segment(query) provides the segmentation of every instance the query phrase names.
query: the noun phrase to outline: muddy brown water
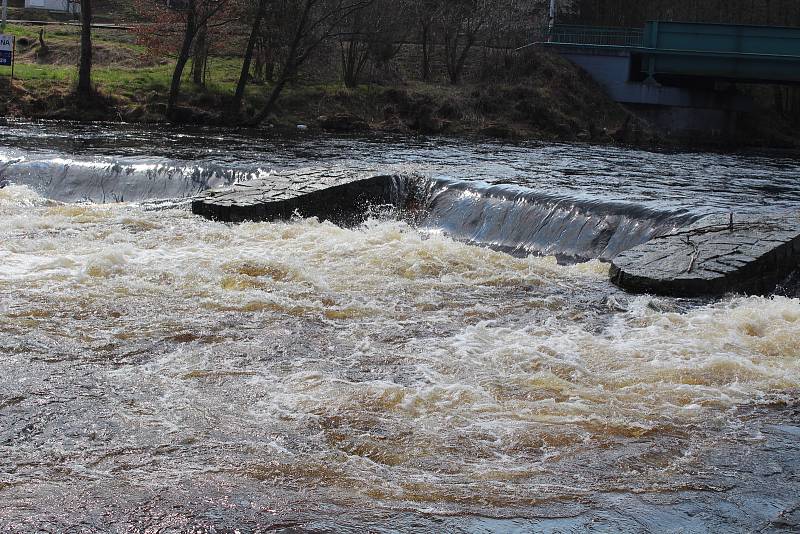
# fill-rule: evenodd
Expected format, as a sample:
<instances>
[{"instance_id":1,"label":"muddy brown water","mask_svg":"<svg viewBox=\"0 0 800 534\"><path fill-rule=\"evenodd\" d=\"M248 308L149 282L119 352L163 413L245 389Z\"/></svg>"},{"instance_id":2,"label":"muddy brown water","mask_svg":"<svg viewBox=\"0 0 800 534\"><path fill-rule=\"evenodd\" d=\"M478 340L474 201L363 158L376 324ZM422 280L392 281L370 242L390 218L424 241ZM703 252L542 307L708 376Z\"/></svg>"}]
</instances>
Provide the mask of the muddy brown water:
<instances>
[{"instance_id":1,"label":"muddy brown water","mask_svg":"<svg viewBox=\"0 0 800 534\"><path fill-rule=\"evenodd\" d=\"M375 532L792 531L800 528L800 299L783 296L687 300L625 295L607 282L607 264L596 259L563 265L550 256L514 256L457 241L433 226L418 227L402 217L377 214L360 226L345 228L313 219L231 225L194 217L181 199L205 188L270 172L385 171L516 185L552 197L608 207L627 205L685 216L724 210L790 212L800 207L799 165L792 160L711 154L666 154L587 146L478 144L452 140L305 138L276 140L226 131L13 123L0 149L6 186L0 189L0 532Z\"/></svg>"}]
</instances>

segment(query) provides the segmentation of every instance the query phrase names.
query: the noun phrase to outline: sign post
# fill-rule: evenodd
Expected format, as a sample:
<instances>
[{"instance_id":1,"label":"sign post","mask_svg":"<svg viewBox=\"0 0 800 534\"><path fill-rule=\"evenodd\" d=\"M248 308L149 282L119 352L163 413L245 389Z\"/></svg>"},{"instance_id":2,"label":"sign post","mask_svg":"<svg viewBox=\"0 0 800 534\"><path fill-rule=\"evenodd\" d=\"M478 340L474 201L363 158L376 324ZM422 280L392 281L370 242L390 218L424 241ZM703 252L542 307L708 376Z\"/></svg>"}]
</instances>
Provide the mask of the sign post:
<instances>
[{"instance_id":1,"label":"sign post","mask_svg":"<svg viewBox=\"0 0 800 534\"><path fill-rule=\"evenodd\" d=\"M557 11L557 0L550 0L549 12L548 21L548 29L552 35L553 28L554 28Z\"/></svg>"},{"instance_id":2,"label":"sign post","mask_svg":"<svg viewBox=\"0 0 800 534\"><path fill-rule=\"evenodd\" d=\"M11 78L13 79L14 72L15 48L15 35L0 34L0 66L11 66Z\"/></svg>"}]
</instances>

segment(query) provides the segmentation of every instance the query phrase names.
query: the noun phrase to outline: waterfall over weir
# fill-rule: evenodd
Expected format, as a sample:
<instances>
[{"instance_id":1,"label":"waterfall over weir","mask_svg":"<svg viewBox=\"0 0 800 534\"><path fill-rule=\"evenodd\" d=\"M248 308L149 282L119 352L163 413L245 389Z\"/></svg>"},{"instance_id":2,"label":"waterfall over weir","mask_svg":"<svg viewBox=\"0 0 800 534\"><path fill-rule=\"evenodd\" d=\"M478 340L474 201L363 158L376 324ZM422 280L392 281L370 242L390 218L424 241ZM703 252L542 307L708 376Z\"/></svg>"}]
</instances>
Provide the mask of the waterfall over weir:
<instances>
[{"instance_id":1,"label":"waterfall over weir","mask_svg":"<svg viewBox=\"0 0 800 534\"><path fill-rule=\"evenodd\" d=\"M468 141L440 138L386 139L300 135L270 139L269 133L182 127L8 122L0 155L0 532L203 530L394 531L720 531L798 530L797 493L800 371L800 289L759 296L728 294L711 298L629 293L619 282L643 278L623 260L647 253L645 242L612 259L568 264L571 257L602 257L677 225L682 229L648 241L678 250L667 263L661 256L649 263L698 275L727 258L713 252L733 234L710 234L706 214L715 213L744 233L747 215L769 223L800 212L800 162L769 156L650 152L618 147ZM188 204L220 208L214 221L191 214ZM237 224L232 208L263 222ZM352 209L352 220L334 218L336 205Z\"/></svg>"},{"instance_id":2,"label":"waterfall over weir","mask_svg":"<svg viewBox=\"0 0 800 534\"><path fill-rule=\"evenodd\" d=\"M576 260L597 258L607 260L621 252L698 219L699 215L686 211L661 211L630 203L601 201L538 193L525 187L432 179L422 179L417 194L420 205L420 214L417 220L422 227L439 229L456 239L491 247L516 255L541 254Z\"/></svg>"},{"instance_id":3,"label":"waterfall over weir","mask_svg":"<svg viewBox=\"0 0 800 534\"><path fill-rule=\"evenodd\" d=\"M539 193L529 188L408 175L384 175L361 178L322 175L311 181L291 175L281 175L236 185L233 189L213 191L193 202L193 211L208 218L229 221L284 219L296 214L350 223L363 218L371 206L390 205L399 209L401 217L409 219L419 228L441 232L457 240L489 247L516 255L553 255L570 262L597 258L608 260L620 252L691 222L700 217L685 210L661 211L630 203L589 200Z\"/></svg>"},{"instance_id":4,"label":"waterfall over weir","mask_svg":"<svg viewBox=\"0 0 800 534\"><path fill-rule=\"evenodd\" d=\"M152 157L139 157L84 159L74 159L62 154L57 157L47 156L39 158L28 156L19 158L7 157L0 161L0 180L27 185L46 198L64 202L82 202L103 203L182 198L192 196L212 187L226 186L267 175L267 171L257 168L239 167L207 162L195 163Z\"/></svg>"},{"instance_id":5,"label":"waterfall over weir","mask_svg":"<svg viewBox=\"0 0 800 534\"><path fill-rule=\"evenodd\" d=\"M349 195L350 199L337 198L337 202L351 202L353 208L363 212L365 203L397 205L419 228L442 232L458 240L489 247L516 255L538 254L553 255L568 261L597 258L608 260L621 252L700 218L703 214L686 210L660 210L630 202L583 198L576 195L543 193L527 187L407 174L386 176L386 194L366 193L366 197L353 188L339 191L337 195ZM310 204L304 205L302 195L316 188L326 188L365 177L364 171L309 169L280 173L254 166L228 166L134 157L92 160L60 158L8 158L0 166L1 177L7 182L27 185L46 197L57 201L103 203L192 197L212 188L254 185L265 190L287 184L298 187L289 213L298 212L306 217L324 215Z\"/></svg>"}]
</instances>

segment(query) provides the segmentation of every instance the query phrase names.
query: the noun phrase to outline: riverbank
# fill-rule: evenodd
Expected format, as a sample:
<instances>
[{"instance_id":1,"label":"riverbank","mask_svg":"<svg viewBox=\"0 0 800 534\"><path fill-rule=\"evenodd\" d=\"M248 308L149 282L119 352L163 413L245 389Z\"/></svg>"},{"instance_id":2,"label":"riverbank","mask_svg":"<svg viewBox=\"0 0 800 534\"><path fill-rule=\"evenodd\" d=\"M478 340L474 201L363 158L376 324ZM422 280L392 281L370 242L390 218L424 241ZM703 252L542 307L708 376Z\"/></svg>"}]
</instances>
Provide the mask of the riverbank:
<instances>
[{"instance_id":1,"label":"riverbank","mask_svg":"<svg viewBox=\"0 0 800 534\"><path fill-rule=\"evenodd\" d=\"M287 86L274 112L261 126L276 131L303 129L313 132L359 133L436 134L484 137L517 140L571 141L656 147L798 149L800 144L791 127L770 114L754 113L741 119L738 134L710 136L704 134L675 136L661 131L614 101L587 74L559 56L543 50L528 49L487 80L459 85L413 81L386 83L364 83L353 89L321 76L310 75ZM73 97L78 49L75 27L49 28L41 38L34 27L10 25L8 31L17 36L17 63L13 82L9 77L0 78L0 114L13 118L144 123L166 123L166 102L173 61L153 56L124 30L106 28L96 30L93 79L98 97L89 105L80 106ZM204 85L193 84L188 75L183 82L179 109L172 122L237 127L261 108L272 85L255 81L248 86L241 116L228 113L239 73L240 61L235 55L212 58Z\"/></svg>"},{"instance_id":2,"label":"riverbank","mask_svg":"<svg viewBox=\"0 0 800 534\"><path fill-rule=\"evenodd\" d=\"M342 132L386 132L412 134L482 135L502 138L612 141L630 134L632 118L625 110L607 98L591 79L561 58L535 50L525 56L523 65L515 65L515 80L498 80L454 86L442 83L396 82L389 85L365 83L353 89L321 76L299 79L285 89L274 114L263 125L267 128L295 128L299 123L309 129ZM12 25L8 29L17 36L18 58L14 82L2 78L0 109L6 116L33 119L97 120L153 123L166 122L166 100L174 62L153 57L126 31L107 29L95 30L95 66L93 77L99 97L91 106L79 107L72 97L78 51L75 27L49 29L41 41L34 28ZM187 74L182 86L180 108L176 118L179 122L237 126L261 107L272 85L255 81L248 86L242 116L230 116L229 109L239 74L240 59L233 57L214 57L203 85L194 84Z\"/></svg>"}]
</instances>

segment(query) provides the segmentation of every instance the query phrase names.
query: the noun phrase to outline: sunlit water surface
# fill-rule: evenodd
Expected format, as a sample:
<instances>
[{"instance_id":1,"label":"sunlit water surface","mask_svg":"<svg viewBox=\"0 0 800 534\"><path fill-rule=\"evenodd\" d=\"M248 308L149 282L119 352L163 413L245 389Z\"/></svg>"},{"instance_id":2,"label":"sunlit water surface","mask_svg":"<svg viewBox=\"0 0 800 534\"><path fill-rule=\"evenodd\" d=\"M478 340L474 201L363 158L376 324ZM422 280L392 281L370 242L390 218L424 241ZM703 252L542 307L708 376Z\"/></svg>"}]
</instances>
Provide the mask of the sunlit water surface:
<instances>
[{"instance_id":1,"label":"sunlit water surface","mask_svg":"<svg viewBox=\"0 0 800 534\"><path fill-rule=\"evenodd\" d=\"M609 284L605 262L558 265L552 257L515 257L416 229L401 217L375 216L359 227L343 228L313 219L231 225L199 218L175 202L65 203L42 186L46 173L19 175L0 194L0 532L54 531L195 532L270 530L328 532L398 531L791 530L798 527L800 447L800 299L784 297L729 297L713 302L626 295ZM198 161L203 150L230 151L229 164L283 170L313 166L381 168L469 178L500 179L553 192L687 209L796 210L800 203L798 165L788 160L693 154L652 154L615 148L479 145L459 141L302 139L277 142L213 131L192 135L166 131L21 124L0 154L25 160L139 158ZM608 175L619 187L602 186Z\"/></svg>"}]
</instances>

